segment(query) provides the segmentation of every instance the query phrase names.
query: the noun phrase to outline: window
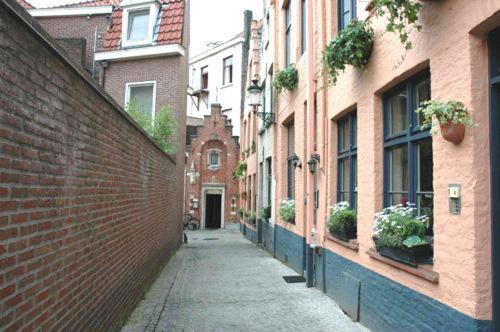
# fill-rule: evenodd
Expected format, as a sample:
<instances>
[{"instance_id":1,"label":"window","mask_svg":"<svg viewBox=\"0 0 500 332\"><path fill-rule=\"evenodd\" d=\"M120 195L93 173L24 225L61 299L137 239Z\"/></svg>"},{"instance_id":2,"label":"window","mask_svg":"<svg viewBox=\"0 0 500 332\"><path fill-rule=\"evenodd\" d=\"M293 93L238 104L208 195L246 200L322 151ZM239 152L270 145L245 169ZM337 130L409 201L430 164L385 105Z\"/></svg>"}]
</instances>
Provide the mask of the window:
<instances>
[{"instance_id":1,"label":"window","mask_svg":"<svg viewBox=\"0 0 500 332\"><path fill-rule=\"evenodd\" d=\"M221 167L220 166L220 152L215 150L210 150L208 156L208 164L209 168L213 169Z\"/></svg>"},{"instance_id":2,"label":"window","mask_svg":"<svg viewBox=\"0 0 500 332\"><path fill-rule=\"evenodd\" d=\"M189 146L191 145L192 140L193 136L195 136L197 135L197 131L198 127L196 126L187 125L186 128L186 145Z\"/></svg>"},{"instance_id":3,"label":"window","mask_svg":"<svg viewBox=\"0 0 500 332\"><path fill-rule=\"evenodd\" d=\"M127 39L130 41L142 41L148 39L149 31L149 16L150 12L149 8L144 10L140 10L134 11L129 12L128 19L128 28Z\"/></svg>"},{"instance_id":4,"label":"window","mask_svg":"<svg viewBox=\"0 0 500 332\"><path fill-rule=\"evenodd\" d=\"M428 215L432 221L433 201L433 162L432 139L428 130L422 131L419 124L420 120L415 111L423 101L430 99L430 73L425 72L403 84L385 96L384 101L384 148L385 152L384 169L384 202L385 206L400 204L415 203L419 214Z\"/></svg>"},{"instance_id":5,"label":"window","mask_svg":"<svg viewBox=\"0 0 500 332\"><path fill-rule=\"evenodd\" d=\"M352 209L356 209L357 203L357 128L357 121L356 112L354 112L337 121L338 134L337 147L337 163L338 167L337 186L337 201L339 202L344 201L349 202Z\"/></svg>"},{"instance_id":6,"label":"window","mask_svg":"<svg viewBox=\"0 0 500 332\"><path fill-rule=\"evenodd\" d=\"M208 77L209 79L208 72L208 66L206 66L201 68L201 89L206 90L204 89L208 89Z\"/></svg>"},{"instance_id":7,"label":"window","mask_svg":"<svg viewBox=\"0 0 500 332\"><path fill-rule=\"evenodd\" d=\"M294 124L292 123L287 126L287 145L288 143L287 150L288 154L287 165L287 195L289 199L294 199L295 195L295 172L294 161L295 157L294 140L295 140L294 133Z\"/></svg>"},{"instance_id":8,"label":"window","mask_svg":"<svg viewBox=\"0 0 500 332\"><path fill-rule=\"evenodd\" d=\"M136 111L142 112L146 113L150 115L152 119L154 118L155 98L155 90L156 82L140 82L138 83L130 83L126 85L126 103L127 107L134 107Z\"/></svg>"},{"instance_id":9,"label":"window","mask_svg":"<svg viewBox=\"0 0 500 332\"><path fill-rule=\"evenodd\" d=\"M338 19L339 25L339 31L345 28L351 21L355 19L356 15L356 1L354 0L339 0L338 5L339 3L339 12L338 10L339 15Z\"/></svg>"},{"instance_id":10,"label":"window","mask_svg":"<svg viewBox=\"0 0 500 332\"><path fill-rule=\"evenodd\" d=\"M290 46L291 39L291 24L290 1L289 1L284 9L285 11L285 65L286 67L290 65L291 61L290 59L291 55L291 49L290 51L291 45Z\"/></svg>"},{"instance_id":11,"label":"window","mask_svg":"<svg viewBox=\"0 0 500 332\"><path fill-rule=\"evenodd\" d=\"M307 7L306 0L301 0L301 55L302 53L303 55L307 48Z\"/></svg>"},{"instance_id":12,"label":"window","mask_svg":"<svg viewBox=\"0 0 500 332\"><path fill-rule=\"evenodd\" d=\"M229 57L224 59L223 62L223 85L231 84L233 81L233 57L231 56Z\"/></svg>"}]
</instances>

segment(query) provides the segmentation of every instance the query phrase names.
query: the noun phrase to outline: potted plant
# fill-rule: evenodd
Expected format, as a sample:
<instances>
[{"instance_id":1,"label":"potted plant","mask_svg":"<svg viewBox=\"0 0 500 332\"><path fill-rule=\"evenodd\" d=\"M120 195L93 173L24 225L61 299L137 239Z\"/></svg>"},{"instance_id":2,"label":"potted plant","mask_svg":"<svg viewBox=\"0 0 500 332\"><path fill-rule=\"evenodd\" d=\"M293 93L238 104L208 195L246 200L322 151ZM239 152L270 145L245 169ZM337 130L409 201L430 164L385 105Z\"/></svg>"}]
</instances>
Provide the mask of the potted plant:
<instances>
[{"instance_id":1,"label":"potted plant","mask_svg":"<svg viewBox=\"0 0 500 332\"><path fill-rule=\"evenodd\" d=\"M412 203L405 206L401 205L402 204L385 208L382 212L375 214L374 225L374 240L376 248L381 255L415 267L417 263L425 261L432 256L431 237L425 235L428 227L429 216L416 217L416 209Z\"/></svg>"},{"instance_id":2,"label":"potted plant","mask_svg":"<svg viewBox=\"0 0 500 332\"><path fill-rule=\"evenodd\" d=\"M250 212L247 212L247 219L249 222L250 223L255 225L256 219L256 214L252 212L248 211Z\"/></svg>"},{"instance_id":3,"label":"potted plant","mask_svg":"<svg viewBox=\"0 0 500 332\"><path fill-rule=\"evenodd\" d=\"M262 207L260 211L260 218L265 219L267 220L271 218L271 207Z\"/></svg>"},{"instance_id":4,"label":"potted plant","mask_svg":"<svg viewBox=\"0 0 500 332\"><path fill-rule=\"evenodd\" d=\"M247 195L246 191L244 191L240 193L241 198L244 200L246 200L247 196Z\"/></svg>"},{"instance_id":5,"label":"potted plant","mask_svg":"<svg viewBox=\"0 0 500 332\"><path fill-rule=\"evenodd\" d=\"M350 204L347 202L340 202L330 207L329 217L327 225L329 232L334 236L344 241L348 241L357 237L357 222L356 215L355 211L349 208Z\"/></svg>"},{"instance_id":6,"label":"potted plant","mask_svg":"<svg viewBox=\"0 0 500 332\"><path fill-rule=\"evenodd\" d=\"M294 65L292 64L287 67L277 72L276 76L273 83L278 93L282 92L284 90L292 91L296 89L298 85L298 72Z\"/></svg>"},{"instance_id":7,"label":"potted plant","mask_svg":"<svg viewBox=\"0 0 500 332\"><path fill-rule=\"evenodd\" d=\"M417 23L420 10L423 5L417 0L374 0L373 3L377 16L384 16L387 18L388 22L386 26L386 30L397 34L401 42L407 50L412 48L412 44L409 38L409 34L412 27L419 31L421 30L422 26Z\"/></svg>"},{"instance_id":8,"label":"potted plant","mask_svg":"<svg viewBox=\"0 0 500 332\"><path fill-rule=\"evenodd\" d=\"M245 212L243 208L239 208L238 211L238 216L241 218L239 219L243 219L245 215Z\"/></svg>"},{"instance_id":9,"label":"potted plant","mask_svg":"<svg viewBox=\"0 0 500 332\"><path fill-rule=\"evenodd\" d=\"M239 161L236 168L235 173L234 173L236 177L240 179L244 179L246 176L247 167L247 163L242 161Z\"/></svg>"},{"instance_id":10,"label":"potted plant","mask_svg":"<svg viewBox=\"0 0 500 332\"><path fill-rule=\"evenodd\" d=\"M280 217L283 221L294 224L295 218L295 201L292 199L285 199L280 202L279 211Z\"/></svg>"},{"instance_id":11,"label":"potted plant","mask_svg":"<svg viewBox=\"0 0 500 332\"><path fill-rule=\"evenodd\" d=\"M374 33L372 28L363 21L354 20L335 37L330 42L326 47L323 56L323 73L328 80L329 85L334 85L340 72L344 71L347 65L351 65L357 68L364 68L367 62L372 50L374 39Z\"/></svg>"},{"instance_id":12,"label":"potted plant","mask_svg":"<svg viewBox=\"0 0 500 332\"><path fill-rule=\"evenodd\" d=\"M432 132L436 134L437 130L433 126L433 118L435 117L439 124L441 133L444 139L449 141L455 144L459 144L463 141L465 133L465 126L470 128L476 126L464 104L458 101L453 101L443 102L436 100L432 100L423 102L416 112L422 115L423 120L421 125L422 129L428 128L432 128Z\"/></svg>"}]
</instances>

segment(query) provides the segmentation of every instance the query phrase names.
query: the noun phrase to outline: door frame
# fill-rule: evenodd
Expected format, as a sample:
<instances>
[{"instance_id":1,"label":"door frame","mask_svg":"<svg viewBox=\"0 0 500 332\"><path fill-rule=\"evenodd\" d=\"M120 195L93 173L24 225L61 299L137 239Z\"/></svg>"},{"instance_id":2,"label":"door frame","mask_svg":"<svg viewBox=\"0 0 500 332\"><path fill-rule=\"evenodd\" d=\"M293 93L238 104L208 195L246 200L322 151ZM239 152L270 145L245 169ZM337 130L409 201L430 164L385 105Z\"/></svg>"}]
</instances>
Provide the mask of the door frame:
<instances>
[{"instance_id":1,"label":"door frame","mask_svg":"<svg viewBox=\"0 0 500 332\"><path fill-rule=\"evenodd\" d=\"M491 224L492 276L492 310L493 328L500 329L500 205L495 203L500 199L500 173L494 170L500 169L500 115L498 109L500 105L500 74L493 72L492 67L496 67L500 65L500 27L488 34L488 80L489 98L490 154L491 198ZM493 43L498 44L493 48Z\"/></svg>"},{"instance_id":2,"label":"door frame","mask_svg":"<svg viewBox=\"0 0 500 332\"><path fill-rule=\"evenodd\" d=\"M202 188L201 216L201 223L200 228L205 230L206 226L206 198L207 194L213 194L217 195L217 194L221 195L221 229L225 229L225 217L224 213L225 209L225 185L215 185L203 185Z\"/></svg>"}]
</instances>

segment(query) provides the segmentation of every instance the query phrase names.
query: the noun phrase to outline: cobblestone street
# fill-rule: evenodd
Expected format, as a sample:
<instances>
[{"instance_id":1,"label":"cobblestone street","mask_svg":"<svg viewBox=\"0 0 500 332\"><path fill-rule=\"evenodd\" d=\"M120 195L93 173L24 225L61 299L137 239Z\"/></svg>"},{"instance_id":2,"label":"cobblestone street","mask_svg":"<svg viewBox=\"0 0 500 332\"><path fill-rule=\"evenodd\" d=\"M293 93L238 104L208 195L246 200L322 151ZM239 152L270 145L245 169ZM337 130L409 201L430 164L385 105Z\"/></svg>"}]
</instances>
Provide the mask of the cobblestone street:
<instances>
[{"instance_id":1,"label":"cobblestone street","mask_svg":"<svg viewBox=\"0 0 500 332\"><path fill-rule=\"evenodd\" d=\"M334 301L315 288L306 288L304 283L287 284L281 276L297 274L242 237L233 224L227 230L207 231L196 231L189 234L189 243L181 248L172 259L130 318L122 331L324 331L367 331L360 324L354 323L344 314Z\"/></svg>"}]
</instances>

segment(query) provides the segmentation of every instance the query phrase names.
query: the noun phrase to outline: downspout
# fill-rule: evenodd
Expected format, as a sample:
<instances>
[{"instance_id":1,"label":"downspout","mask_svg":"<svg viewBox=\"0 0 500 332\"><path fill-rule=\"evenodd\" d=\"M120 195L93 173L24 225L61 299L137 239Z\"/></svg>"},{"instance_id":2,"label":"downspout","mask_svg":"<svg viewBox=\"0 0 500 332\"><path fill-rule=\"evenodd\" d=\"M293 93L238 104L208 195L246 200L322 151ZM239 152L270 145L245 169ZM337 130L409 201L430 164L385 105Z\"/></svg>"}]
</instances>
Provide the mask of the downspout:
<instances>
[{"instance_id":1,"label":"downspout","mask_svg":"<svg viewBox=\"0 0 500 332\"><path fill-rule=\"evenodd\" d=\"M307 158L311 158L315 150L315 133L314 102L314 93L315 89L314 74L314 62L313 39L313 0L307 0L307 86L308 90L307 97L307 118L308 127ZM305 233L308 263L307 264L307 287L313 287L313 261L310 260L314 255L312 254L310 246L311 240L311 236L310 232L314 224L315 206L314 202L315 190L315 174L310 173L306 168L308 173L307 190L307 210L305 228Z\"/></svg>"}]
</instances>

